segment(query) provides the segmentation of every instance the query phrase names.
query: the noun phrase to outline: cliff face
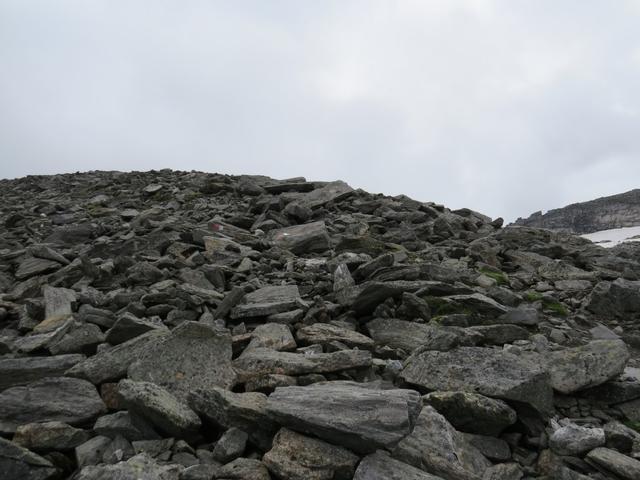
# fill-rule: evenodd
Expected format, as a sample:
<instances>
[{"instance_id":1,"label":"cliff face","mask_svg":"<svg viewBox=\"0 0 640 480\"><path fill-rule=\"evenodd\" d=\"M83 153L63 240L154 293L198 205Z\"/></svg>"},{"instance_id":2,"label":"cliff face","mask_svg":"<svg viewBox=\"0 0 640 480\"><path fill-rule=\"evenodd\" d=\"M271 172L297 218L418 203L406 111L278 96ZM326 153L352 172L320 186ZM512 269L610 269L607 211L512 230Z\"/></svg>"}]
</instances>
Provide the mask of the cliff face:
<instances>
[{"instance_id":1,"label":"cliff face","mask_svg":"<svg viewBox=\"0 0 640 480\"><path fill-rule=\"evenodd\" d=\"M586 202L572 204L562 208L551 210L544 214L537 212L525 219L520 218L513 223L517 225L549 229L580 234L590 233L603 230L640 225L640 189L635 189L625 193L601 198Z\"/></svg>"}]
</instances>

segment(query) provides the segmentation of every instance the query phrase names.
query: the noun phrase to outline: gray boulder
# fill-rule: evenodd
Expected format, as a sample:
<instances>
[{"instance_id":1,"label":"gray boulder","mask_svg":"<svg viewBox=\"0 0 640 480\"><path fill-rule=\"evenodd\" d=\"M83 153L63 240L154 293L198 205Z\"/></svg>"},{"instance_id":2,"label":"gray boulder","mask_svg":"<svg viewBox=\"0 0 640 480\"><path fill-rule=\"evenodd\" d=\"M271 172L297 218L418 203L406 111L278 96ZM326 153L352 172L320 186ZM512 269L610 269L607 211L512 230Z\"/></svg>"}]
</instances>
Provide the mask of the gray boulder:
<instances>
[{"instance_id":1,"label":"gray boulder","mask_svg":"<svg viewBox=\"0 0 640 480\"><path fill-rule=\"evenodd\" d=\"M358 467L352 480L443 480L442 477L438 477L425 472L419 469L390 457L387 451L378 451L363 458Z\"/></svg>"},{"instance_id":2,"label":"gray boulder","mask_svg":"<svg viewBox=\"0 0 640 480\"><path fill-rule=\"evenodd\" d=\"M595 448L605 446L605 431L601 428L592 428L580 426L570 422L571 421L565 421L562 426L558 426L549 438L549 445L552 451L559 455L566 456L579 456Z\"/></svg>"},{"instance_id":3,"label":"gray boulder","mask_svg":"<svg viewBox=\"0 0 640 480\"><path fill-rule=\"evenodd\" d=\"M381 390L354 382L334 381L302 387L279 387L267 399L267 409L268 415L283 426L305 433L310 434L360 453L370 453L379 448L390 448L410 432L421 405L420 396L416 391L399 389Z\"/></svg>"},{"instance_id":4,"label":"gray boulder","mask_svg":"<svg viewBox=\"0 0 640 480\"><path fill-rule=\"evenodd\" d=\"M588 453L586 458L591 461L610 472L625 480L637 480L640 476L640 461L620 453L611 449L601 447L595 449Z\"/></svg>"},{"instance_id":5,"label":"gray boulder","mask_svg":"<svg viewBox=\"0 0 640 480\"><path fill-rule=\"evenodd\" d=\"M345 449L325 442L318 439L305 436L287 429L283 428L274 437L272 449L265 454L262 461L277 478L284 478L292 480L323 480L327 479L342 480L348 480L352 479L359 457Z\"/></svg>"},{"instance_id":6,"label":"gray boulder","mask_svg":"<svg viewBox=\"0 0 640 480\"><path fill-rule=\"evenodd\" d=\"M373 347L374 341L370 338L358 332L331 324L325 323L315 323L315 324L303 327L298 330L295 337L304 344L319 344L324 345L336 341L340 342L352 348L369 349Z\"/></svg>"},{"instance_id":7,"label":"gray boulder","mask_svg":"<svg viewBox=\"0 0 640 480\"><path fill-rule=\"evenodd\" d=\"M245 295L241 303L233 308L230 315L232 319L247 318L266 316L289 311L297 308L301 301L297 285L283 285L281 286L267 286Z\"/></svg>"},{"instance_id":8,"label":"gray boulder","mask_svg":"<svg viewBox=\"0 0 640 480\"><path fill-rule=\"evenodd\" d=\"M114 345L120 344L154 329L166 329L166 327L161 323L145 319L141 319L130 313L127 312L118 318L114 324L106 333L106 341L111 344Z\"/></svg>"},{"instance_id":9,"label":"gray boulder","mask_svg":"<svg viewBox=\"0 0 640 480\"><path fill-rule=\"evenodd\" d=\"M33 423L22 425L17 428L13 438L13 442L25 448L38 451L41 450L71 450L88 440L91 436L91 432L73 427L65 423L57 421Z\"/></svg>"},{"instance_id":10,"label":"gray boulder","mask_svg":"<svg viewBox=\"0 0 640 480\"><path fill-rule=\"evenodd\" d=\"M406 360L404 368L400 375L404 381L431 391L461 391L480 394L491 397L528 404L544 414L552 411L552 391L549 375L541 366L531 361L501 350L476 347L460 347L449 352L429 351L418 351Z\"/></svg>"},{"instance_id":11,"label":"gray boulder","mask_svg":"<svg viewBox=\"0 0 640 480\"><path fill-rule=\"evenodd\" d=\"M64 377L53 377L39 380L24 386L13 387L0 393L0 432L13 434L18 426L35 422L58 421L74 425L81 425L94 419L103 412L106 408L94 385L84 380Z\"/></svg>"},{"instance_id":12,"label":"gray boulder","mask_svg":"<svg viewBox=\"0 0 640 480\"><path fill-rule=\"evenodd\" d=\"M316 252L323 252L329 249L330 245L330 239L324 220L275 230L270 232L270 239L273 245L290 251L295 254L302 254Z\"/></svg>"},{"instance_id":13,"label":"gray boulder","mask_svg":"<svg viewBox=\"0 0 640 480\"><path fill-rule=\"evenodd\" d=\"M80 354L69 354L67 355L62 355L43 357L32 357L8 358L0 359L0 391L15 386L28 384L33 381L48 377L55 377L62 376L64 372L85 359L86 357Z\"/></svg>"},{"instance_id":14,"label":"gray boulder","mask_svg":"<svg viewBox=\"0 0 640 480\"><path fill-rule=\"evenodd\" d=\"M59 471L52 463L27 449L5 439L0 436L0 471L3 480L46 480L58 478Z\"/></svg>"},{"instance_id":15,"label":"gray boulder","mask_svg":"<svg viewBox=\"0 0 640 480\"><path fill-rule=\"evenodd\" d=\"M131 380L152 382L165 388L182 401L186 401L187 395L192 390L214 386L229 388L235 380L235 373L231 365L232 349L230 334L225 330L219 330L201 323L188 321L181 324L152 349L147 349L128 369L128 375Z\"/></svg>"},{"instance_id":16,"label":"gray boulder","mask_svg":"<svg viewBox=\"0 0 640 480\"><path fill-rule=\"evenodd\" d=\"M569 394L587 388L596 386L615 378L622 373L629 358L629 352L624 342L616 340L595 340L584 346L560 350L552 352L546 357L548 361L548 367L551 377L551 383L554 389L564 394Z\"/></svg>"},{"instance_id":17,"label":"gray boulder","mask_svg":"<svg viewBox=\"0 0 640 480\"><path fill-rule=\"evenodd\" d=\"M632 281L621 278L619 278L612 282L607 281L598 283L592 291L587 301L586 308L595 314L603 318L610 318L623 317L628 314L636 314L640 313L640 281Z\"/></svg>"},{"instance_id":18,"label":"gray boulder","mask_svg":"<svg viewBox=\"0 0 640 480\"><path fill-rule=\"evenodd\" d=\"M173 464L160 464L145 454L139 454L126 461L119 462L113 465L87 466L81 469L74 480L178 480L180 477L181 466Z\"/></svg>"}]
</instances>

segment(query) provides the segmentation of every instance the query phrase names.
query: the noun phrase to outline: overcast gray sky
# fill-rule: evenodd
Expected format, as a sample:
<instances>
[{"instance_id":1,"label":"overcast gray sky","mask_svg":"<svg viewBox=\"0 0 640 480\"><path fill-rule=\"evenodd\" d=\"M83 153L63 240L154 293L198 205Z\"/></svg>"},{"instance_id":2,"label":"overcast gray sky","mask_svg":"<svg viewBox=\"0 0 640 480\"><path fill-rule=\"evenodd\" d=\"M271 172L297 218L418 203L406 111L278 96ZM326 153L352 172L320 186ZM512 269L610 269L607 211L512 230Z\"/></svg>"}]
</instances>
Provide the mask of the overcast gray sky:
<instances>
[{"instance_id":1,"label":"overcast gray sky","mask_svg":"<svg viewBox=\"0 0 640 480\"><path fill-rule=\"evenodd\" d=\"M269 175L280 178L302 175L315 180L343 179L353 186L388 194L404 193L419 200L439 202L453 208L466 207L511 220L529 213L640 187L640 0L530 0L268 1L0 0L0 178L98 169L141 170L166 168Z\"/></svg>"}]
</instances>

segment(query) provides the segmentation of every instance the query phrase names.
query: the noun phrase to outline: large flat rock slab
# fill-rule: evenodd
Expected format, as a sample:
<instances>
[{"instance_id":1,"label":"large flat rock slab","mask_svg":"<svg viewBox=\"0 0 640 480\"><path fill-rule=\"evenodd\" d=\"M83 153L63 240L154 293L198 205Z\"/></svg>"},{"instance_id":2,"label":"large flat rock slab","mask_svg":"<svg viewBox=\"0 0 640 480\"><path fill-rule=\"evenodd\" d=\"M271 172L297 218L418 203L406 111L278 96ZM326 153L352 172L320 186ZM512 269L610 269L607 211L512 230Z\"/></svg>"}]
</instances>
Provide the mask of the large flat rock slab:
<instances>
[{"instance_id":1,"label":"large flat rock slab","mask_svg":"<svg viewBox=\"0 0 640 480\"><path fill-rule=\"evenodd\" d=\"M54 377L39 380L24 386L13 387L0 393L0 432L13 434L18 426L35 422L58 421L74 425L79 425L89 422L105 411L106 407L93 384L81 379L62 377Z\"/></svg>"},{"instance_id":2,"label":"large flat rock slab","mask_svg":"<svg viewBox=\"0 0 640 480\"><path fill-rule=\"evenodd\" d=\"M283 249L288 250L297 255L301 254L317 252L323 252L329 249L330 245L330 238L324 220L310 223L288 227L271 231L269 237L272 244Z\"/></svg>"},{"instance_id":3,"label":"large flat rock slab","mask_svg":"<svg viewBox=\"0 0 640 480\"><path fill-rule=\"evenodd\" d=\"M231 311L231 319L259 317L285 312L297 308L301 299L297 285L284 285L282 286L269 286L261 288L244 296L244 300L241 304L234 307Z\"/></svg>"},{"instance_id":4,"label":"large flat rock slab","mask_svg":"<svg viewBox=\"0 0 640 480\"><path fill-rule=\"evenodd\" d=\"M50 461L12 442L0 437L0 466L1 478L8 480L48 480L58 478L59 472Z\"/></svg>"},{"instance_id":5,"label":"large flat rock slab","mask_svg":"<svg viewBox=\"0 0 640 480\"><path fill-rule=\"evenodd\" d=\"M287 428L312 435L359 453L371 453L378 449L392 447L410 433L421 406L420 394L412 390L397 389L383 390L353 382L334 381L317 384L304 387L278 387L269 397L267 403L267 412L270 417Z\"/></svg>"},{"instance_id":6,"label":"large flat rock slab","mask_svg":"<svg viewBox=\"0 0 640 480\"><path fill-rule=\"evenodd\" d=\"M131 380L151 382L165 388L180 400L185 402L189 392L196 389L205 389L212 386L227 388L231 387L235 379L235 373L232 367L232 345L230 333L225 330L219 330L199 322L184 322L176 328L152 349L148 350L128 368L128 375Z\"/></svg>"},{"instance_id":7,"label":"large flat rock slab","mask_svg":"<svg viewBox=\"0 0 640 480\"><path fill-rule=\"evenodd\" d=\"M630 355L626 345L621 340L597 340L580 347L570 348L552 352L548 356L548 366L551 377L551 383L554 389L566 395L586 388L597 386L615 378L623 372Z\"/></svg>"},{"instance_id":8,"label":"large flat rock slab","mask_svg":"<svg viewBox=\"0 0 640 480\"><path fill-rule=\"evenodd\" d=\"M542 413L549 413L552 409L552 390L548 372L538 364L502 350L477 347L460 347L448 352L430 351L418 351L406 360L405 367L400 375L404 381L430 391L459 391L477 393L490 397L529 404Z\"/></svg>"},{"instance_id":9,"label":"large flat rock slab","mask_svg":"<svg viewBox=\"0 0 640 480\"><path fill-rule=\"evenodd\" d=\"M443 480L442 478L432 475L412 466L392 458L386 451L378 451L363 458L358 467L352 480Z\"/></svg>"},{"instance_id":10,"label":"large flat rock slab","mask_svg":"<svg viewBox=\"0 0 640 480\"><path fill-rule=\"evenodd\" d=\"M0 359L0 391L19 385L24 385L36 380L47 377L57 377L62 376L64 372L85 359L86 357L80 354L69 354L45 357L28 357Z\"/></svg>"}]
</instances>

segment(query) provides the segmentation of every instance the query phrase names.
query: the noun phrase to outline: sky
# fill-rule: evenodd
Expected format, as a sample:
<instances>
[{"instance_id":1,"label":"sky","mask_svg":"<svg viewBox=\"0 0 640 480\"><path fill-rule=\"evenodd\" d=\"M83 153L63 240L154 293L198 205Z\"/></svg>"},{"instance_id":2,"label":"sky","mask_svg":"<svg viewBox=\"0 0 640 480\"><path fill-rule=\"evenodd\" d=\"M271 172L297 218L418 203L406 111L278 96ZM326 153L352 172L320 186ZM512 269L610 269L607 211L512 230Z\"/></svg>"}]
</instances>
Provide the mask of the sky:
<instances>
[{"instance_id":1,"label":"sky","mask_svg":"<svg viewBox=\"0 0 640 480\"><path fill-rule=\"evenodd\" d=\"M364 190L442 203L451 208L467 207L506 220L640 187L640 0L290 0L172 0L0 0L0 178L92 170L145 170L167 168L238 174L263 174L278 178L303 176L311 180L342 180Z\"/></svg>"}]
</instances>

